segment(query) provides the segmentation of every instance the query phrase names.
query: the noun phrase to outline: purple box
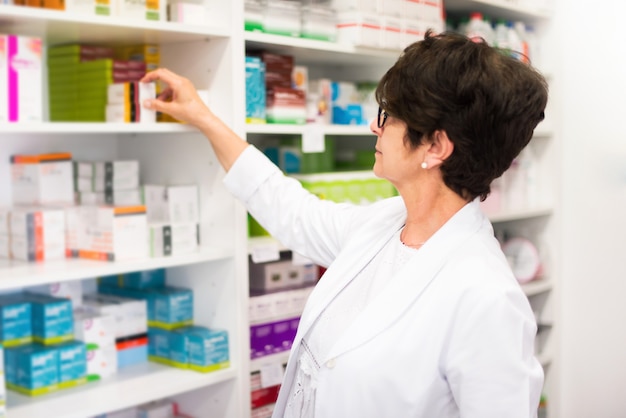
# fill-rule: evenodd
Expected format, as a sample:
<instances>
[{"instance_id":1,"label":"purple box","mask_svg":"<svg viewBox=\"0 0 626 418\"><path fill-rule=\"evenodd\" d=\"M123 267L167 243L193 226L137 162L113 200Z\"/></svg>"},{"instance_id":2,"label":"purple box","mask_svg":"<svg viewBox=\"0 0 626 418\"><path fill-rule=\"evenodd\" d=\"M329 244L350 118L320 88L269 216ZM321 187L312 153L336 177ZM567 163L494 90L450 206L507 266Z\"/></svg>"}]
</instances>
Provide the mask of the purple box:
<instances>
[{"instance_id":1,"label":"purple box","mask_svg":"<svg viewBox=\"0 0 626 418\"><path fill-rule=\"evenodd\" d=\"M290 350L296 334L298 324L300 317L277 321L256 325L250 326L250 337L251 359L257 358L276 353Z\"/></svg>"}]
</instances>

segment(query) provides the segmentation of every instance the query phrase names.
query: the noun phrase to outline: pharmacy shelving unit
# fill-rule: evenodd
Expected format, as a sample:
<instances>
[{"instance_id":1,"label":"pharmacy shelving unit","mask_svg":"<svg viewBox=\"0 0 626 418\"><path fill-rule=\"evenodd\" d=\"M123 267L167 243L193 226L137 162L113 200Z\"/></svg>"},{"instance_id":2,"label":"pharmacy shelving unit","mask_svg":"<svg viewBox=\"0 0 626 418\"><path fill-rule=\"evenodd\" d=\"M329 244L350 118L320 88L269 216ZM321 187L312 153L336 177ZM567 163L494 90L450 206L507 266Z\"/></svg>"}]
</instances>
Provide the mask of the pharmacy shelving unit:
<instances>
[{"instance_id":1,"label":"pharmacy shelving unit","mask_svg":"<svg viewBox=\"0 0 626 418\"><path fill-rule=\"evenodd\" d=\"M538 358L544 368L546 378L544 392L548 400L548 417L558 417L557 393L558 385L558 361L556 357L558 340L558 284L559 280L558 263L559 251L557 247L558 213L555 202L558 180L557 166L558 156L558 141L553 132L550 119L550 108L556 108L555 101L551 96L546 120L539 125L530 146L538 160L540 183L535 206L491 214L490 218L496 231L505 231L512 235L527 237L538 246L543 257L544 269L541 277L522 286L535 311L541 332L536 349ZM295 64L308 66L310 78L323 77L344 81L377 80L397 58L400 52L340 45L321 41L314 41L250 32L244 34L247 49L262 49L294 56ZM446 0L444 4L448 15L467 15L474 11L479 11L493 19L503 18L514 21L520 20L534 27L542 43L542 64L549 59L550 42L543 40L551 35L549 29L551 10L538 2L499 0ZM250 124L245 128L249 141L262 143L263 139L283 135L304 135L307 128L303 126ZM367 126L323 126L322 134L339 142L360 138L362 142L373 148L374 140ZM265 251L273 245L266 240L254 238L250 243L249 251ZM264 362L255 360L252 368L258 370ZM549 76L549 70L539 67Z\"/></svg>"},{"instance_id":2,"label":"pharmacy shelving unit","mask_svg":"<svg viewBox=\"0 0 626 418\"><path fill-rule=\"evenodd\" d=\"M72 259L39 263L0 261L0 291L12 291L39 284L80 280L88 282L97 276L166 267L168 284L192 288L194 292L194 320L196 324L226 329L229 333L231 367L205 374L149 363L125 368L112 378L32 398L9 392L7 402L8 417L17 418L52 416L59 418L85 418L162 398L171 398L179 401L183 411L195 417L220 417L239 418L248 415L249 396L247 302L247 265L246 242L246 213L224 188L221 181L223 173L206 139L189 127L179 124L155 124L53 123L45 121L37 124L0 124L0 206L11 205L9 156L13 154L37 154L62 150L72 153L75 159L93 160L138 159L141 183L172 184L198 184L200 195L200 219L201 248L198 253L183 256L112 262L101 262ZM160 45L162 66L184 74L200 89L208 89L212 108L238 133L244 136L244 98L243 35L238 28L243 25L243 2L205 1L212 14L206 25L198 26L167 22L139 21L107 16L76 15L66 12L0 4L0 32L41 37L45 45L68 43L86 43L108 45L133 45L151 43ZM44 93L44 114L48 114L46 93Z\"/></svg>"}]
</instances>

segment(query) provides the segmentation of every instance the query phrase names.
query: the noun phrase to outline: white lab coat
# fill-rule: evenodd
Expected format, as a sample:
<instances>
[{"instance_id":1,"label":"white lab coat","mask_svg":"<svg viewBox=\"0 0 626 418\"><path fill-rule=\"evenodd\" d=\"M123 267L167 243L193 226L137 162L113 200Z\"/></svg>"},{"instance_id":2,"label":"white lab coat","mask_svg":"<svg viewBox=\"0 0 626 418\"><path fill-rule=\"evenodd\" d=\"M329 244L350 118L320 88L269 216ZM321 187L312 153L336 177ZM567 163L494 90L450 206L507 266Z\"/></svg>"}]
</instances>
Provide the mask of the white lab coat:
<instances>
[{"instance_id":1,"label":"white lab coat","mask_svg":"<svg viewBox=\"0 0 626 418\"><path fill-rule=\"evenodd\" d=\"M496 240L490 223L481 212L476 201L464 207L430 238L384 290L354 321L321 362L314 415L321 418L535 418L543 381L543 370L533 354L536 322L528 301L512 274ZM302 315L273 417L282 417L297 366L294 356L301 341L322 311L404 224L407 213L401 198L392 198L364 207L321 201L302 189L297 181L285 177L257 150L249 146L225 177L225 184L246 206L253 216L284 244L321 265L330 266L310 296Z\"/></svg>"}]
</instances>

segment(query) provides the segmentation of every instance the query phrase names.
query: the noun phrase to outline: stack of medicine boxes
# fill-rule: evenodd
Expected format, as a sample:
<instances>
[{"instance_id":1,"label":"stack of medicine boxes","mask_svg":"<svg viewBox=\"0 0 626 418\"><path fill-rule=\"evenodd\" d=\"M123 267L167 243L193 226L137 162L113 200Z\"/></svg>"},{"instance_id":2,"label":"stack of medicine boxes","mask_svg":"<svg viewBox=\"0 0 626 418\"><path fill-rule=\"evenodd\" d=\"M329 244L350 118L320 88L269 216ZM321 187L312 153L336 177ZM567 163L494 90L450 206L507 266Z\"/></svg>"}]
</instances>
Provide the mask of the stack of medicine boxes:
<instances>
[{"instance_id":1,"label":"stack of medicine boxes","mask_svg":"<svg viewBox=\"0 0 626 418\"><path fill-rule=\"evenodd\" d=\"M10 258L27 261L43 261L64 258L66 244L64 207L73 204L71 153L55 153L36 155L12 155L11 160L11 178L12 198L14 206L0 209L0 258Z\"/></svg>"},{"instance_id":2,"label":"stack of medicine boxes","mask_svg":"<svg viewBox=\"0 0 626 418\"><path fill-rule=\"evenodd\" d=\"M98 281L98 289L101 294L141 300L147 304L147 320L148 330L147 355L150 360L176 367L204 372L225 368L230 366L228 336L225 330L212 329L201 326L193 325L193 292L189 289L166 285L166 271L162 269L152 270L112 276L100 277Z\"/></svg>"},{"instance_id":3,"label":"stack of medicine boxes","mask_svg":"<svg viewBox=\"0 0 626 418\"><path fill-rule=\"evenodd\" d=\"M72 303L69 299L52 297L42 294L23 292L0 296L0 308L2 321L0 325L0 337L5 350L4 362L6 374L6 384L8 388L30 396L35 396L78 385L86 382L87 363L85 343L75 339Z\"/></svg>"},{"instance_id":4,"label":"stack of medicine boxes","mask_svg":"<svg viewBox=\"0 0 626 418\"><path fill-rule=\"evenodd\" d=\"M143 204L139 184L139 162L135 160L118 161L75 162L75 189L81 206L75 210L79 213L71 219L77 224L69 227L78 231L76 241L78 257L104 260L118 260L147 257L148 251L146 239L147 233L147 222L146 209Z\"/></svg>"},{"instance_id":5,"label":"stack of medicine boxes","mask_svg":"<svg viewBox=\"0 0 626 418\"><path fill-rule=\"evenodd\" d=\"M48 50L48 63L50 110L50 120L55 121L87 121L102 122L106 121L105 112L107 101L108 84L138 81L146 74L146 63L142 61L115 59L115 49L107 47L77 44L65 45L51 46Z\"/></svg>"}]
</instances>

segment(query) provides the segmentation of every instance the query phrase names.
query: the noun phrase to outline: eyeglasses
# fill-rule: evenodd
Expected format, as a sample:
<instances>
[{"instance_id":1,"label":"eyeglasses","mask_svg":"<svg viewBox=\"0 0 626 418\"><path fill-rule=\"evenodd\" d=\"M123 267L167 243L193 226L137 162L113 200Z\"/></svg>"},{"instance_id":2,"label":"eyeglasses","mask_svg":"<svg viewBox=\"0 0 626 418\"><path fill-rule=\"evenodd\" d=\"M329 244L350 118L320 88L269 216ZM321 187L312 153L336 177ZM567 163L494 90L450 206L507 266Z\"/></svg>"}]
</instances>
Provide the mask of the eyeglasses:
<instances>
[{"instance_id":1,"label":"eyeglasses","mask_svg":"<svg viewBox=\"0 0 626 418\"><path fill-rule=\"evenodd\" d=\"M383 127L388 117L388 113L379 106L378 110L377 125L379 129Z\"/></svg>"}]
</instances>

